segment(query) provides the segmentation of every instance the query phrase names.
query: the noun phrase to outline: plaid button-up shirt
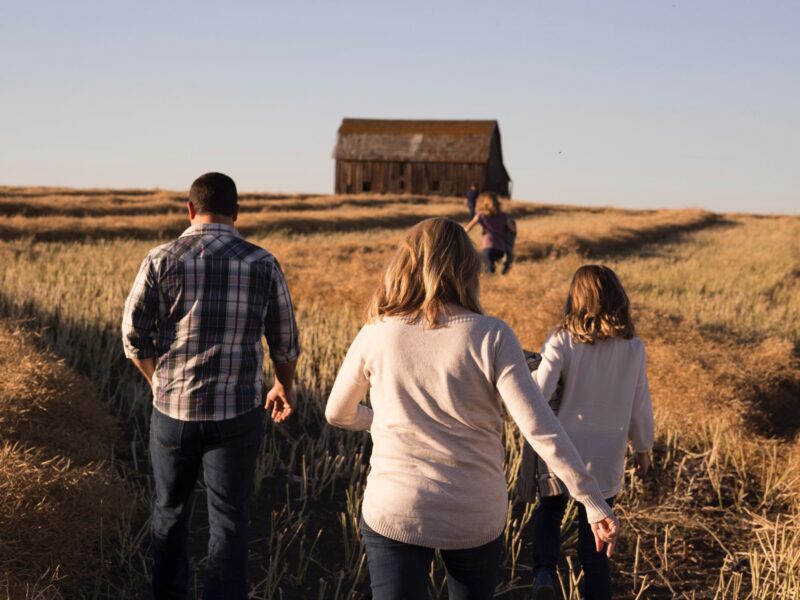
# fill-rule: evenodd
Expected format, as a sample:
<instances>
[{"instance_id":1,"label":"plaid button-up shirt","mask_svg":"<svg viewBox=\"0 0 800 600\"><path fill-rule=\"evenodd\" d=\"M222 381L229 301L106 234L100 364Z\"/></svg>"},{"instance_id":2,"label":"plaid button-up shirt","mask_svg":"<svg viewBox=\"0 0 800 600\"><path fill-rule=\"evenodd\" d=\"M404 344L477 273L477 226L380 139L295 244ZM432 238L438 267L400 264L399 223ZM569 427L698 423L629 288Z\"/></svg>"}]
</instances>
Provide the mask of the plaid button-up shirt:
<instances>
[{"instance_id":1,"label":"plaid button-up shirt","mask_svg":"<svg viewBox=\"0 0 800 600\"><path fill-rule=\"evenodd\" d=\"M262 336L266 336L270 356L276 364L294 361L299 353L298 333L288 289L278 261L265 250L244 240L235 228L221 224L197 224L190 227L176 240L151 250L143 262L125 304L122 327L124 351L128 358L155 357L156 368L153 379L154 405L160 412L177 419L189 421L219 420L232 418L253 409L264 400Z\"/></svg>"}]
</instances>

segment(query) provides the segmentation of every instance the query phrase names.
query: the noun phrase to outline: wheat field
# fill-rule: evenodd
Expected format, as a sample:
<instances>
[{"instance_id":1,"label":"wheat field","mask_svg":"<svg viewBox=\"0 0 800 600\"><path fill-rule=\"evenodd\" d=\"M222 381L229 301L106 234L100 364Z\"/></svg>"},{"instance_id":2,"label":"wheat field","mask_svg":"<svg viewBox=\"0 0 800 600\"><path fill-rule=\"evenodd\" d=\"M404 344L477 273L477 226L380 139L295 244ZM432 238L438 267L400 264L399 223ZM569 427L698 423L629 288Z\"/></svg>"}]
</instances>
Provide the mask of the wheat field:
<instances>
[{"instance_id":1,"label":"wheat field","mask_svg":"<svg viewBox=\"0 0 800 600\"><path fill-rule=\"evenodd\" d=\"M512 202L506 207L518 220L517 261L509 276L483 276L482 297L486 311L507 320L527 348L538 349L557 319L572 272L587 261L607 264L616 270L631 295L637 328L647 348L657 430L653 473L641 482L628 473L618 505L624 533L613 563L616 598L800 599L800 217L710 213L699 210L632 211ZM0 598L139 598L147 591L147 520L152 496L147 451L148 388L122 356L119 326L124 298L146 250L175 236L186 226L183 193L145 190L87 190L0 187L0 361L7 376L0 388ZM323 410L339 364L362 319L362 312L383 266L410 224L437 214L465 221L460 199L404 196L291 196L248 194L242 196L241 231L276 255L284 268L296 307L304 351L297 370L296 414L284 425L270 424L257 470L249 562L252 598L317 599L369 598L368 577L356 526L370 452L369 434L342 431L325 425ZM508 509L505 556L496 598L529 598L531 508L512 497ZM202 494L195 506L192 537L193 569L198 572L207 538ZM569 549L561 572L563 598L579 598L579 569ZM513 490L522 441L510 422L506 429L507 477ZM431 573L431 598L446 598L442 569L437 563ZM191 594L201 592L198 577Z\"/></svg>"}]
</instances>

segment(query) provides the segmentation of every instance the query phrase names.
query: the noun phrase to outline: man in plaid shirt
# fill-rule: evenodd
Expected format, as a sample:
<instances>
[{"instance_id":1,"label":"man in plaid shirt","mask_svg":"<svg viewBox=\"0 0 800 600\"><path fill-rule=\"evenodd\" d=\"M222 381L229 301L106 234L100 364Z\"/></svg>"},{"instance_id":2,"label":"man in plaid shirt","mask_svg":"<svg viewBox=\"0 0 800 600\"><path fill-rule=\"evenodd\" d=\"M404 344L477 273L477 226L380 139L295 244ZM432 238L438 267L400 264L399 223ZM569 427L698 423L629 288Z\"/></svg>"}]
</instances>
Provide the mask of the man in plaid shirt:
<instances>
[{"instance_id":1,"label":"man in plaid shirt","mask_svg":"<svg viewBox=\"0 0 800 600\"><path fill-rule=\"evenodd\" d=\"M207 493L210 534L203 598L247 599L246 565L248 512L256 461L264 431L266 408L279 423L292 413L291 388L299 348L297 328L286 282L276 259L267 251L244 240L234 227L238 211L237 189L232 179L220 173L207 173L192 183L187 210L191 226L176 240L151 250L142 264L125 305L122 328L124 351L152 386L154 399L150 430L150 451L155 482L155 505L151 525L154 594L157 599L187 598L189 575L187 537L193 490L202 466ZM266 336L276 380L264 403L262 336Z\"/></svg>"}]
</instances>

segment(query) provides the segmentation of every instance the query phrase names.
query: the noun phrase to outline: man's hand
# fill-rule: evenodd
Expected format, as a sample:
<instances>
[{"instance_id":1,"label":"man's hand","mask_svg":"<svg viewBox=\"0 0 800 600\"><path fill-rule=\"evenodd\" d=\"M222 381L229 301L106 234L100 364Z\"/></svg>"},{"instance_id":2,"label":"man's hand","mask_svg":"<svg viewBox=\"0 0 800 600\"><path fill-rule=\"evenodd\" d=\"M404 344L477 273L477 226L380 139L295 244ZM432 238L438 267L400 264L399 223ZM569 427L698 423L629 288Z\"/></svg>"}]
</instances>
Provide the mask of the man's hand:
<instances>
[{"instance_id":1,"label":"man's hand","mask_svg":"<svg viewBox=\"0 0 800 600\"><path fill-rule=\"evenodd\" d=\"M291 388L287 388L277 381L267 394L265 406L266 410L271 410L271 416L274 421L280 423L284 421L291 415L293 408L291 398Z\"/></svg>"},{"instance_id":2,"label":"man's hand","mask_svg":"<svg viewBox=\"0 0 800 600\"><path fill-rule=\"evenodd\" d=\"M292 397L292 389L295 369L297 360L294 360L287 363L277 363L273 361L273 367L275 375L275 382L272 388L267 395L265 406L266 410L271 410L271 415L274 421L279 423L285 421L291 414L293 410Z\"/></svg>"},{"instance_id":3,"label":"man's hand","mask_svg":"<svg viewBox=\"0 0 800 600\"><path fill-rule=\"evenodd\" d=\"M591 528L595 538L596 548L597 552L602 552L605 544L607 557L611 558L620 529L620 525L616 516L607 517L600 521L595 523L591 523Z\"/></svg>"},{"instance_id":4,"label":"man's hand","mask_svg":"<svg viewBox=\"0 0 800 600\"><path fill-rule=\"evenodd\" d=\"M647 474L650 469L651 465L651 461L650 456L648 452L634 452L635 472L635 476L642 478Z\"/></svg>"}]
</instances>

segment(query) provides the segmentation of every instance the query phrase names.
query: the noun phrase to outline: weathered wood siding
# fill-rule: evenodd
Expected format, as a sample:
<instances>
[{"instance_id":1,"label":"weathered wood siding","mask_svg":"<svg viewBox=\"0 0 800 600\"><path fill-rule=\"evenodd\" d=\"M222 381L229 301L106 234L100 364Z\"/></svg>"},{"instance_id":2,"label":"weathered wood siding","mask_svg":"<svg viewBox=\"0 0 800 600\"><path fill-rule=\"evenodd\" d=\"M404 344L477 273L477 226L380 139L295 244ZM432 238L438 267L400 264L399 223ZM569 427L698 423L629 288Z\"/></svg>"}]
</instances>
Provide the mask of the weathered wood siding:
<instances>
[{"instance_id":1,"label":"weathered wood siding","mask_svg":"<svg viewBox=\"0 0 800 600\"><path fill-rule=\"evenodd\" d=\"M407 193L433 195L463 195L473 181L483 188L487 181L487 168L485 164L462 163L428 163L381 161L353 161L337 160L335 190L337 194L360 193L389 193L398 194Z\"/></svg>"}]
</instances>

